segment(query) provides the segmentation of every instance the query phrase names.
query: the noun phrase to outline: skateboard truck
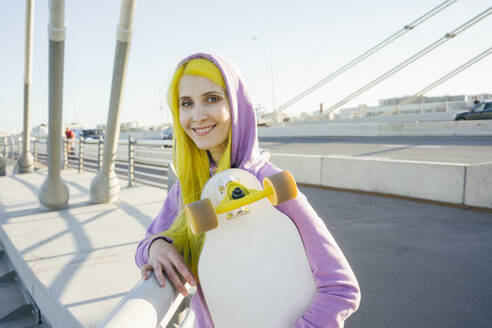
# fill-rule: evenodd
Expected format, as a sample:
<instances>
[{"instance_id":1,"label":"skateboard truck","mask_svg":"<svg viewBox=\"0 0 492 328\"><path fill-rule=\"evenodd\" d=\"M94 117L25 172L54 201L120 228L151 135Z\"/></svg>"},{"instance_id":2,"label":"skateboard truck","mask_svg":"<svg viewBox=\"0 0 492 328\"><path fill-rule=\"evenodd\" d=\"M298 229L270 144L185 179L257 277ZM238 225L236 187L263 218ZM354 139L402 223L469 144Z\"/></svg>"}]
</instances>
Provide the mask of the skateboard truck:
<instances>
[{"instance_id":1,"label":"skateboard truck","mask_svg":"<svg viewBox=\"0 0 492 328\"><path fill-rule=\"evenodd\" d=\"M289 171L282 171L278 173L264 178L263 181L263 190L248 189L230 176L225 179L222 185L217 188L221 195L225 194L221 202L215 208L210 198L205 198L195 202L185 205L185 211L186 215L192 229L195 234L202 233L215 228L218 226L218 215L227 213L226 219L230 219L249 212L248 205L264 198L268 198L272 205L276 206L286 201L293 199L297 197L297 187L294 179Z\"/></svg>"}]
</instances>

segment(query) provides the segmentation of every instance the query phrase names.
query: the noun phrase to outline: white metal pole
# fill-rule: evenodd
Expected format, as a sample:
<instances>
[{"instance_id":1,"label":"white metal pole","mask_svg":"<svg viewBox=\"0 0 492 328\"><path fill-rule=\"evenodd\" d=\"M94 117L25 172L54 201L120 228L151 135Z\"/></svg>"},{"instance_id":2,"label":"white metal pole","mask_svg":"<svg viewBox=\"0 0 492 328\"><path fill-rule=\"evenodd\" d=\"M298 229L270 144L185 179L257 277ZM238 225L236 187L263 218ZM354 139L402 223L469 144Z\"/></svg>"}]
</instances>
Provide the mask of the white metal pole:
<instances>
[{"instance_id":1,"label":"white metal pole","mask_svg":"<svg viewBox=\"0 0 492 328\"><path fill-rule=\"evenodd\" d=\"M64 0L49 0L50 20L48 25L49 43L49 118L47 147L48 149L48 175L41 187L39 193L39 199L41 204L46 207L52 209L60 209L67 206L69 198L69 191L67 186L61 177L62 128L63 81L64 61L64 48L65 32L64 13L65 5Z\"/></svg>"},{"instance_id":2,"label":"white metal pole","mask_svg":"<svg viewBox=\"0 0 492 328\"><path fill-rule=\"evenodd\" d=\"M22 153L17 163L18 165L19 173L28 173L33 172L33 157L30 151L30 126L29 122L30 102L30 98L32 79L31 73L32 69L32 57L33 35L34 5L34 0L26 0L26 10L25 33L25 65L24 88L24 100L23 135L23 148Z\"/></svg>"},{"instance_id":3,"label":"white metal pole","mask_svg":"<svg viewBox=\"0 0 492 328\"><path fill-rule=\"evenodd\" d=\"M276 111L275 92L274 71L273 64L273 60L272 47L270 43L269 46L269 57L270 61L271 79L272 98L272 111Z\"/></svg>"},{"instance_id":4,"label":"white metal pole","mask_svg":"<svg viewBox=\"0 0 492 328\"><path fill-rule=\"evenodd\" d=\"M117 40L113 72L109 109L106 127L106 133L104 143L103 163L102 167L94 178L91 183L91 202L98 203L102 203L115 201L119 197L120 185L115 172L115 160L119 137L120 127L120 110L123 96L123 92L132 34L133 18L136 4L136 0L123 0L121 5L119 25L117 27Z\"/></svg>"},{"instance_id":5,"label":"white metal pole","mask_svg":"<svg viewBox=\"0 0 492 328\"><path fill-rule=\"evenodd\" d=\"M272 112L276 111L275 92L274 72L273 63L272 46L270 42L263 39L256 37L251 38L256 41L263 42L267 45L268 56L269 58L270 63L271 83L272 104Z\"/></svg>"}]
</instances>

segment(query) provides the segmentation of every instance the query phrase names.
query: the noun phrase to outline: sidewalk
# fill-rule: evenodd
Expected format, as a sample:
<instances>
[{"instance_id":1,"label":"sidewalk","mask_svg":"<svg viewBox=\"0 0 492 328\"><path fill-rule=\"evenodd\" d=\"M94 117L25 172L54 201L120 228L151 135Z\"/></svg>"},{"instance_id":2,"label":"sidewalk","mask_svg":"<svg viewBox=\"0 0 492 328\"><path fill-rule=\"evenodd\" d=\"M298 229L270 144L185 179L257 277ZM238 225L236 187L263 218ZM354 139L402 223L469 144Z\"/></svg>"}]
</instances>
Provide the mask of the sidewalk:
<instances>
[{"instance_id":1,"label":"sidewalk","mask_svg":"<svg viewBox=\"0 0 492 328\"><path fill-rule=\"evenodd\" d=\"M0 238L14 265L16 270L40 309L54 327L95 327L140 279L140 274L133 260L134 254L138 241L144 236L145 230L159 210L166 195L166 190L140 185L128 189L123 181L119 200L113 204L89 204L89 191L93 173L78 173L74 170L62 171L62 177L70 189L70 199L68 208L60 211L50 211L40 208L38 200L38 189L46 177L47 169L42 169L32 174L0 176Z\"/></svg>"}]
</instances>

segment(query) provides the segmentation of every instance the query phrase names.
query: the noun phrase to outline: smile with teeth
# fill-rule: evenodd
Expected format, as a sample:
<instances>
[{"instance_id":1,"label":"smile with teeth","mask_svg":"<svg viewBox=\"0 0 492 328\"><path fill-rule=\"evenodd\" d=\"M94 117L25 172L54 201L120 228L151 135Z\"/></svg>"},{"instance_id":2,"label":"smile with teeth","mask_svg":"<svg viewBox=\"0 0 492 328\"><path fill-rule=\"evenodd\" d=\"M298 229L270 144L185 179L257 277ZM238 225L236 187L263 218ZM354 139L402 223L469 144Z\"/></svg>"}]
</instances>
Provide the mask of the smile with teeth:
<instances>
[{"instance_id":1,"label":"smile with teeth","mask_svg":"<svg viewBox=\"0 0 492 328\"><path fill-rule=\"evenodd\" d=\"M202 136L207 134L215 128L215 125L212 125L212 126L197 128L192 128L192 129L198 136Z\"/></svg>"}]
</instances>

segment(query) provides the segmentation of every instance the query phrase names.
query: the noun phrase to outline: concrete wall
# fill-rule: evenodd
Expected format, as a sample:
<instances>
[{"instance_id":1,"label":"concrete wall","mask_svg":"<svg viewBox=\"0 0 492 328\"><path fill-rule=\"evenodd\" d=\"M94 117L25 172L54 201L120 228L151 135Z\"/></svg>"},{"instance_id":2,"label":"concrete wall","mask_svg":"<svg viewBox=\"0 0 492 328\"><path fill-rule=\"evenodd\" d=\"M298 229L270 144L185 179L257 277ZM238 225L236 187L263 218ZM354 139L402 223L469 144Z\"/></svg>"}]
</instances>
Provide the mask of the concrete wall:
<instances>
[{"instance_id":1,"label":"concrete wall","mask_svg":"<svg viewBox=\"0 0 492 328\"><path fill-rule=\"evenodd\" d=\"M466 121L422 122L385 122L363 123L332 123L302 124L268 127L262 127L258 129L259 137L284 137L307 136L367 136L371 137L388 136L402 137L421 136L492 136L492 120L479 120L475 121Z\"/></svg>"},{"instance_id":2,"label":"concrete wall","mask_svg":"<svg viewBox=\"0 0 492 328\"><path fill-rule=\"evenodd\" d=\"M271 154L270 161L277 166L283 169L290 171L298 182L315 185L320 185L321 178L322 162L323 156L302 155L280 154Z\"/></svg>"},{"instance_id":3,"label":"concrete wall","mask_svg":"<svg viewBox=\"0 0 492 328\"><path fill-rule=\"evenodd\" d=\"M480 165L411 161L401 160L361 158L346 156L317 156L281 154L271 153L271 161L281 168L291 171L297 182L307 184L388 194L465 205L492 208L492 163Z\"/></svg>"},{"instance_id":4,"label":"concrete wall","mask_svg":"<svg viewBox=\"0 0 492 328\"><path fill-rule=\"evenodd\" d=\"M321 185L324 186L383 193L453 203L461 203L463 199L465 165L433 163L410 161L379 160L339 157L324 157L322 165Z\"/></svg>"},{"instance_id":5,"label":"concrete wall","mask_svg":"<svg viewBox=\"0 0 492 328\"><path fill-rule=\"evenodd\" d=\"M120 137L118 138L128 140L128 136L130 135L136 139L162 139L162 132L164 131L157 130L155 131L137 131L123 132L125 131L120 132Z\"/></svg>"},{"instance_id":6,"label":"concrete wall","mask_svg":"<svg viewBox=\"0 0 492 328\"><path fill-rule=\"evenodd\" d=\"M468 166L466 172L466 185L464 199L466 205L492 208L492 163L487 163Z\"/></svg>"},{"instance_id":7,"label":"concrete wall","mask_svg":"<svg viewBox=\"0 0 492 328\"><path fill-rule=\"evenodd\" d=\"M456 122L456 131L455 136L492 136L492 120L482 120L480 121L474 121Z\"/></svg>"}]
</instances>

